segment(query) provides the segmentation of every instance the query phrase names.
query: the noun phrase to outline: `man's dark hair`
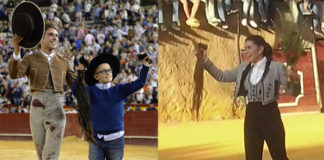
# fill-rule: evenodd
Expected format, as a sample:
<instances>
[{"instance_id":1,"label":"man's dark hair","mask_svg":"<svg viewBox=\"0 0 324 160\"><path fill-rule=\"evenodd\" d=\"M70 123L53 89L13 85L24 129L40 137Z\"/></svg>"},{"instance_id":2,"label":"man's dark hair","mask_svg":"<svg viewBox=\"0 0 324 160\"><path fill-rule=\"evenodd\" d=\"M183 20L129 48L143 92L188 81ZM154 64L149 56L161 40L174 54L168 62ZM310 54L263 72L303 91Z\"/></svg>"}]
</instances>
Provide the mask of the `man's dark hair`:
<instances>
[{"instance_id":1,"label":"man's dark hair","mask_svg":"<svg viewBox=\"0 0 324 160\"><path fill-rule=\"evenodd\" d=\"M52 22L47 22L45 25L45 33L48 29L52 28L58 31L58 29L57 25Z\"/></svg>"}]
</instances>

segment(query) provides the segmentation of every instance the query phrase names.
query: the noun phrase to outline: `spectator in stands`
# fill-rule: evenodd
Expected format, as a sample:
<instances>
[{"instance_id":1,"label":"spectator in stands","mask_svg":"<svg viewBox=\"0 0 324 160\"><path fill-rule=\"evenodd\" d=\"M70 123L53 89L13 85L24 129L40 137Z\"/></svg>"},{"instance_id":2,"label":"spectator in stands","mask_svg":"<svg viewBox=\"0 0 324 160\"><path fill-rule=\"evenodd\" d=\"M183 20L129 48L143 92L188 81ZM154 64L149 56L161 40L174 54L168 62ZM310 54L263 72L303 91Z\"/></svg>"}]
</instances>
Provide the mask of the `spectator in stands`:
<instances>
[{"instance_id":1,"label":"spectator in stands","mask_svg":"<svg viewBox=\"0 0 324 160\"><path fill-rule=\"evenodd\" d=\"M102 9L100 5L98 4L96 4L96 5L93 12L95 13L93 13L94 15L94 23L98 24L100 21L101 13Z\"/></svg>"},{"instance_id":2,"label":"spectator in stands","mask_svg":"<svg viewBox=\"0 0 324 160\"><path fill-rule=\"evenodd\" d=\"M23 90L23 94L22 92L23 96L23 107L25 108L29 108L31 100L30 89L30 84L29 86L28 82L25 82L24 88Z\"/></svg>"},{"instance_id":3,"label":"spectator in stands","mask_svg":"<svg viewBox=\"0 0 324 160\"><path fill-rule=\"evenodd\" d=\"M137 104L142 104L144 100L144 89L142 88L138 90L135 95Z\"/></svg>"},{"instance_id":4,"label":"spectator in stands","mask_svg":"<svg viewBox=\"0 0 324 160\"><path fill-rule=\"evenodd\" d=\"M197 12L199 7L200 0L193 0L193 5L191 9L191 12L189 11L188 0L180 0L183 5L183 7L187 20L186 19L186 24L190 26L191 27L199 27L200 25L200 24L199 20L195 18Z\"/></svg>"},{"instance_id":5,"label":"spectator in stands","mask_svg":"<svg viewBox=\"0 0 324 160\"><path fill-rule=\"evenodd\" d=\"M19 106L21 105L22 91L22 89L19 82L15 84L14 83L13 91L12 89L13 101L13 105L18 107Z\"/></svg>"},{"instance_id":6,"label":"spectator in stands","mask_svg":"<svg viewBox=\"0 0 324 160\"><path fill-rule=\"evenodd\" d=\"M2 55L0 55L0 74L6 76L7 74L5 71L5 70L8 66L8 64L7 63L3 61Z\"/></svg>"},{"instance_id":7,"label":"spectator in stands","mask_svg":"<svg viewBox=\"0 0 324 160\"><path fill-rule=\"evenodd\" d=\"M82 23L79 27L77 33L77 39L82 40L83 40L83 39L85 35L84 28L84 24Z\"/></svg>"},{"instance_id":8,"label":"spectator in stands","mask_svg":"<svg viewBox=\"0 0 324 160\"><path fill-rule=\"evenodd\" d=\"M270 0L257 0L258 4L259 11L261 18L261 27L269 27L271 26L271 22L269 18L269 6Z\"/></svg>"},{"instance_id":9,"label":"spectator in stands","mask_svg":"<svg viewBox=\"0 0 324 160\"><path fill-rule=\"evenodd\" d=\"M226 16L237 12L239 10L233 10L232 7L231 0L217 0L217 9L219 17L221 21L221 27L224 29L228 29L228 25L226 23Z\"/></svg>"},{"instance_id":10,"label":"spectator in stands","mask_svg":"<svg viewBox=\"0 0 324 160\"><path fill-rule=\"evenodd\" d=\"M243 0L243 17L241 23L243 26L247 26L247 22L249 17L249 24L252 26L250 27L256 28L258 27L257 23L254 20L254 0Z\"/></svg>"},{"instance_id":11,"label":"spectator in stands","mask_svg":"<svg viewBox=\"0 0 324 160\"><path fill-rule=\"evenodd\" d=\"M297 4L299 12L299 20L298 20L300 24L304 25L305 20L307 20L307 18L310 22L311 29L317 32L318 28L317 28L319 21L319 13L317 5L315 4L313 0L302 0L297 3Z\"/></svg>"},{"instance_id":12,"label":"spectator in stands","mask_svg":"<svg viewBox=\"0 0 324 160\"><path fill-rule=\"evenodd\" d=\"M69 17L70 17L72 21L75 21L76 17L76 9L73 3L69 3L68 10ZM78 19L79 21L81 20L79 19Z\"/></svg>"},{"instance_id":13,"label":"spectator in stands","mask_svg":"<svg viewBox=\"0 0 324 160\"><path fill-rule=\"evenodd\" d=\"M2 32L7 33L11 32L9 26L7 22L3 25L5 26L2 28Z\"/></svg>"},{"instance_id":14,"label":"spectator in stands","mask_svg":"<svg viewBox=\"0 0 324 160\"><path fill-rule=\"evenodd\" d=\"M18 113L28 113L28 110L22 106L18 106L18 109L15 111Z\"/></svg>"},{"instance_id":15,"label":"spectator in stands","mask_svg":"<svg viewBox=\"0 0 324 160\"><path fill-rule=\"evenodd\" d=\"M14 92L13 92L15 85L14 87L14 83L10 83L6 85L8 85L8 93L6 98L10 101L10 104L14 104L13 95Z\"/></svg>"},{"instance_id":16,"label":"spectator in stands","mask_svg":"<svg viewBox=\"0 0 324 160\"><path fill-rule=\"evenodd\" d=\"M158 104L158 91L157 87L155 87L153 88L152 99L152 103L154 104Z\"/></svg>"},{"instance_id":17,"label":"spectator in stands","mask_svg":"<svg viewBox=\"0 0 324 160\"><path fill-rule=\"evenodd\" d=\"M62 19L63 25L68 24L72 21L71 20L68 13L67 12L63 12L61 19Z\"/></svg>"},{"instance_id":18,"label":"spectator in stands","mask_svg":"<svg viewBox=\"0 0 324 160\"><path fill-rule=\"evenodd\" d=\"M84 3L85 18L86 22L88 20L90 20L91 13L92 3L91 4L90 0L86 0Z\"/></svg>"},{"instance_id":19,"label":"spectator in stands","mask_svg":"<svg viewBox=\"0 0 324 160\"><path fill-rule=\"evenodd\" d=\"M57 2L53 1L52 2L52 3L50 7L50 11L56 13L58 8Z\"/></svg>"},{"instance_id":20,"label":"spectator in stands","mask_svg":"<svg viewBox=\"0 0 324 160\"><path fill-rule=\"evenodd\" d=\"M153 97L152 96L152 92L146 92L144 93L145 95L144 99L143 97L144 103L145 104L151 104L152 102Z\"/></svg>"},{"instance_id":21,"label":"spectator in stands","mask_svg":"<svg viewBox=\"0 0 324 160\"><path fill-rule=\"evenodd\" d=\"M92 45L92 44L95 39L95 37L93 36L94 35L89 32L87 32L85 37L84 40L85 44L88 45Z\"/></svg>"},{"instance_id":22,"label":"spectator in stands","mask_svg":"<svg viewBox=\"0 0 324 160\"><path fill-rule=\"evenodd\" d=\"M4 84L1 82L0 85L0 104L4 102L2 101L5 101L6 95L8 93L6 88Z\"/></svg>"},{"instance_id":23,"label":"spectator in stands","mask_svg":"<svg viewBox=\"0 0 324 160\"><path fill-rule=\"evenodd\" d=\"M141 7L138 0L134 0L132 5L131 6L130 10L136 14L138 14Z\"/></svg>"},{"instance_id":24,"label":"spectator in stands","mask_svg":"<svg viewBox=\"0 0 324 160\"><path fill-rule=\"evenodd\" d=\"M144 111L156 111L157 110L153 104L148 105L150 106Z\"/></svg>"},{"instance_id":25,"label":"spectator in stands","mask_svg":"<svg viewBox=\"0 0 324 160\"><path fill-rule=\"evenodd\" d=\"M62 26L62 20L58 17L62 17L59 15L62 13L58 12L53 12L54 14L53 18L53 22L55 22L58 27L61 28Z\"/></svg>"},{"instance_id":26,"label":"spectator in stands","mask_svg":"<svg viewBox=\"0 0 324 160\"><path fill-rule=\"evenodd\" d=\"M10 113L9 109L8 108L8 104L10 104L10 102L9 101L5 101L0 105L2 106L1 111L1 113Z\"/></svg>"},{"instance_id":27,"label":"spectator in stands","mask_svg":"<svg viewBox=\"0 0 324 160\"><path fill-rule=\"evenodd\" d=\"M170 2L171 1L172 5L172 21L171 28L172 28L178 31L180 30L179 25L180 27L179 14L179 0L164 0L160 0L158 1L159 5L159 22L161 29L161 31L166 31L166 28L164 24L163 13L163 8L164 4L169 4Z\"/></svg>"},{"instance_id":28,"label":"spectator in stands","mask_svg":"<svg viewBox=\"0 0 324 160\"><path fill-rule=\"evenodd\" d=\"M319 19L321 24L320 25L321 31L324 35L324 2L320 1L322 2L317 2L319 1L316 2L318 6L320 13L319 11L320 15Z\"/></svg>"},{"instance_id":29,"label":"spectator in stands","mask_svg":"<svg viewBox=\"0 0 324 160\"><path fill-rule=\"evenodd\" d=\"M105 35L101 29L99 32L99 33L96 38L97 38L99 44L104 44L105 42L105 37L106 39Z\"/></svg>"},{"instance_id":30,"label":"spectator in stands","mask_svg":"<svg viewBox=\"0 0 324 160\"><path fill-rule=\"evenodd\" d=\"M76 19L79 19L77 20L82 21L82 5L81 0L77 0L75 7L75 13Z\"/></svg>"},{"instance_id":31,"label":"spectator in stands","mask_svg":"<svg viewBox=\"0 0 324 160\"><path fill-rule=\"evenodd\" d=\"M43 19L46 20L47 18L48 11L43 11L42 14Z\"/></svg>"},{"instance_id":32,"label":"spectator in stands","mask_svg":"<svg viewBox=\"0 0 324 160\"><path fill-rule=\"evenodd\" d=\"M74 99L71 89L69 89L65 94L65 105L69 106L73 108L75 108Z\"/></svg>"},{"instance_id":33,"label":"spectator in stands","mask_svg":"<svg viewBox=\"0 0 324 160\"><path fill-rule=\"evenodd\" d=\"M13 0L9 0L7 3L6 8L13 9L15 6L15 4Z\"/></svg>"}]
</instances>

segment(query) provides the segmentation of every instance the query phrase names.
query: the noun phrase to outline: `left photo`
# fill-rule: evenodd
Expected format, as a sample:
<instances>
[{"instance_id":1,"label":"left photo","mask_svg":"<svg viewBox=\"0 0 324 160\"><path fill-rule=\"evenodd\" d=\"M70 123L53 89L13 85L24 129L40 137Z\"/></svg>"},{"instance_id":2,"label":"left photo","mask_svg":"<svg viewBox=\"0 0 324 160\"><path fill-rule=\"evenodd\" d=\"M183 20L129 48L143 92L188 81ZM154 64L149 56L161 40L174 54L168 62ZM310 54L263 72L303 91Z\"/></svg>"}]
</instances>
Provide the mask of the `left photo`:
<instances>
[{"instance_id":1,"label":"left photo","mask_svg":"<svg viewBox=\"0 0 324 160\"><path fill-rule=\"evenodd\" d=\"M158 37L158 15L157 2L152 0L42 0L5 0L0 2L0 123L0 159L13 160L19 159L30 160L70 160L74 159L83 160L145 160L158 159L157 143L158 139Z\"/></svg>"}]
</instances>

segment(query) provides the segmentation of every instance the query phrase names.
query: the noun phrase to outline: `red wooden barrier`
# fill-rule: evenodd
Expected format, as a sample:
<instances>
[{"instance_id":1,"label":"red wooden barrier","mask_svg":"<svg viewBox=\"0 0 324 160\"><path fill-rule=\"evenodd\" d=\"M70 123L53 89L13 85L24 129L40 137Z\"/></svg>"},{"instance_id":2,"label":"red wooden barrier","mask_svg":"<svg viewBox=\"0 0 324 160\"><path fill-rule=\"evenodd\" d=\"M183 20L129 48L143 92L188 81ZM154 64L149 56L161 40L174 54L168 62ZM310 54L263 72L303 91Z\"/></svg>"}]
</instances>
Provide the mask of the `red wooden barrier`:
<instances>
[{"instance_id":1,"label":"red wooden barrier","mask_svg":"<svg viewBox=\"0 0 324 160\"><path fill-rule=\"evenodd\" d=\"M157 137L158 119L157 114L159 113L156 111L139 111L137 112L127 112L124 117L125 123L125 136L142 136ZM30 130L29 119L29 113L7 113L5 114L0 114L0 134L31 134ZM65 132L64 136L71 136L73 135L81 138L82 134L81 128L78 122L78 115L73 113L66 113L66 125ZM0 138L2 137L4 136L0 136Z\"/></svg>"}]
</instances>

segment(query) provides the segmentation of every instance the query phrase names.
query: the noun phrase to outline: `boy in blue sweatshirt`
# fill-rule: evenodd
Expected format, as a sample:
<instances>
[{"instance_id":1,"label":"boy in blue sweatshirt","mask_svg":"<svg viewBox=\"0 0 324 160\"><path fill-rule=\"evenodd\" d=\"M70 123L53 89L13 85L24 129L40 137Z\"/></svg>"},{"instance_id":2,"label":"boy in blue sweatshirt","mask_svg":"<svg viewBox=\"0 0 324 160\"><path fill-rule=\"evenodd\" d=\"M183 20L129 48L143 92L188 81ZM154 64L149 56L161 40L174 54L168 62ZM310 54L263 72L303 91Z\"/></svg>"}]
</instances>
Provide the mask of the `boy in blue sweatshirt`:
<instances>
[{"instance_id":1,"label":"boy in blue sweatshirt","mask_svg":"<svg viewBox=\"0 0 324 160\"><path fill-rule=\"evenodd\" d=\"M89 159L102 160L106 159L113 160L122 160L124 151L124 122L123 118L124 112L124 100L131 94L142 88L146 83L148 71L152 61L151 57L147 56L142 60L143 65L138 79L132 82L124 84L111 84L111 83L120 71L120 62L115 56L106 54L95 57L91 62L88 68L85 72L85 81L87 85L86 89L90 100L91 122L92 120L93 135L95 138L95 142L99 145L96 147L90 143L89 154ZM77 98L76 88L78 87L79 83L74 83L72 89ZM79 103L79 110L82 109L82 104ZM93 148L95 148L95 154L93 155Z\"/></svg>"}]
</instances>

